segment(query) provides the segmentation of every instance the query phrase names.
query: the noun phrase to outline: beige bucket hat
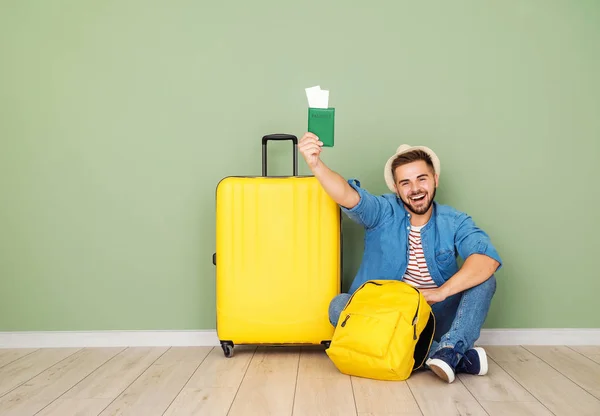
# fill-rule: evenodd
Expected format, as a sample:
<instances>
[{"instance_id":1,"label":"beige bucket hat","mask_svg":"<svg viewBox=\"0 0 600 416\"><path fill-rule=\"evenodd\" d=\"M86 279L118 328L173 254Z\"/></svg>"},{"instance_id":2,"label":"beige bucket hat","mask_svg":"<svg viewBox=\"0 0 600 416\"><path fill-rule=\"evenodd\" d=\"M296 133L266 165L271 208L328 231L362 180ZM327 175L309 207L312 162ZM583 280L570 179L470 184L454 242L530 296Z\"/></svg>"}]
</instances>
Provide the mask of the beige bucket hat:
<instances>
[{"instance_id":1,"label":"beige bucket hat","mask_svg":"<svg viewBox=\"0 0 600 416\"><path fill-rule=\"evenodd\" d=\"M415 150L422 150L426 152L431 158L434 168L435 173L439 176L441 168L440 161L436 154L429 148L424 146L413 146L406 144L402 144L397 150L394 155L390 157L385 165L384 174L384 178L387 185L391 192L396 193L395 184L393 176L391 169L392 164L395 158L405 153Z\"/></svg>"}]
</instances>

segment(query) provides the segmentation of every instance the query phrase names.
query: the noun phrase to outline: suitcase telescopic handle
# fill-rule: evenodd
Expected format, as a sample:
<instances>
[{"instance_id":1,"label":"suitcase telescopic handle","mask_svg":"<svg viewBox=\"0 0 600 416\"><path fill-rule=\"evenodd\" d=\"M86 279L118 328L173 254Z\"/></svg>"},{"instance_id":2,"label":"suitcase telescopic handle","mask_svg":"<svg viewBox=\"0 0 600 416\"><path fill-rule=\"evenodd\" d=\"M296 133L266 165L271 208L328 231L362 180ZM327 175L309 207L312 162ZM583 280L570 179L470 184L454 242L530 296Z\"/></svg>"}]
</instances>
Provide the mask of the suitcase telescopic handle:
<instances>
[{"instance_id":1,"label":"suitcase telescopic handle","mask_svg":"<svg viewBox=\"0 0 600 416\"><path fill-rule=\"evenodd\" d=\"M296 136L287 134L270 134L272 135L267 135L262 138L262 176L267 176L267 142L270 140L280 141L285 140L291 140L293 149L293 175L298 177L298 161L297 148L298 140Z\"/></svg>"}]
</instances>

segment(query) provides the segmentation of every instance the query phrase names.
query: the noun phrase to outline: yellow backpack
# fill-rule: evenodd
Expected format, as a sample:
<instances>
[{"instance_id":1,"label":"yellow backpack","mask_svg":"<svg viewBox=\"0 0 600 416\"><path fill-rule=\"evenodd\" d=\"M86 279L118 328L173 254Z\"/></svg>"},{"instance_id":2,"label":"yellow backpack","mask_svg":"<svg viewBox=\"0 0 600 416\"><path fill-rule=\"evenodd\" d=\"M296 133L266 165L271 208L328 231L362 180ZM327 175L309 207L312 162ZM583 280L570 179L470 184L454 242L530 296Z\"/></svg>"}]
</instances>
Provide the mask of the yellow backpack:
<instances>
[{"instance_id":1,"label":"yellow backpack","mask_svg":"<svg viewBox=\"0 0 600 416\"><path fill-rule=\"evenodd\" d=\"M340 315L336 328L329 347L326 352L338 370L344 374L381 380L406 380L413 371L421 367L427 358L435 330L435 319L430 306L419 291L405 282L394 280L370 280L359 287L351 297Z\"/></svg>"}]
</instances>

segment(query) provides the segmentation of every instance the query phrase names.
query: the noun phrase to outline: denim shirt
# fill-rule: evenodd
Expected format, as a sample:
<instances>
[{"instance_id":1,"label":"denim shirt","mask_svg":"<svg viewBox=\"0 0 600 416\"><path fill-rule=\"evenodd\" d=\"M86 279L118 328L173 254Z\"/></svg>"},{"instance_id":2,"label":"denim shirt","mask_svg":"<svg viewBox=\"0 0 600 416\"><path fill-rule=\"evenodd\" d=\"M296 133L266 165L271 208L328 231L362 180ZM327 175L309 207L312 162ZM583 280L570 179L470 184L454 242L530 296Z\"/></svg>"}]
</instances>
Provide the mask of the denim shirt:
<instances>
[{"instance_id":1,"label":"denim shirt","mask_svg":"<svg viewBox=\"0 0 600 416\"><path fill-rule=\"evenodd\" d=\"M411 215L397 195L391 193L376 197L360 187L360 181L351 178L348 182L359 194L360 202L351 209L341 206L342 211L351 219L365 228L364 252L361 264L349 290L351 294L367 280L377 279L390 280L402 280L408 265L409 253L408 236L411 228L410 219ZM475 253L486 255L498 261L502 265L500 257L487 234L476 225L470 216L449 206L438 204L434 200L432 216L428 222L421 230L421 238L424 255L431 277L439 288L459 270L457 259L459 255L463 260Z\"/></svg>"}]
</instances>

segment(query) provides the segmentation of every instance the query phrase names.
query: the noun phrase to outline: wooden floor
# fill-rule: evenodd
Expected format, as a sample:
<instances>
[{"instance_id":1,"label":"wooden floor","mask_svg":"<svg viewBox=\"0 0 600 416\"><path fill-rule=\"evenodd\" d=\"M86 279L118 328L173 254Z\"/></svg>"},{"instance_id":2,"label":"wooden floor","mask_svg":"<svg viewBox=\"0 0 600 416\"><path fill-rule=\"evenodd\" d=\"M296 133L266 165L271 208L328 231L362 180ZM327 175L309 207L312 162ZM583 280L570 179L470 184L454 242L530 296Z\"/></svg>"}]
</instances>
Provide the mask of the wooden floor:
<instances>
[{"instance_id":1,"label":"wooden floor","mask_svg":"<svg viewBox=\"0 0 600 416\"><path fill-rule=\"evenodd\" d=\"M461 375L449 386L428 371L417 372L404 382L384 382L345 376L337 371L321 348L272 347L264 348L237 346L233 358L225 358L220 347L37 349L0 350L0 415L141 415L210 415L308 415L371 415L562 415L569 416L600 415L600 347L532 346L486 347L490 357L488 376Z\"/></svg>"}]
</instances>

